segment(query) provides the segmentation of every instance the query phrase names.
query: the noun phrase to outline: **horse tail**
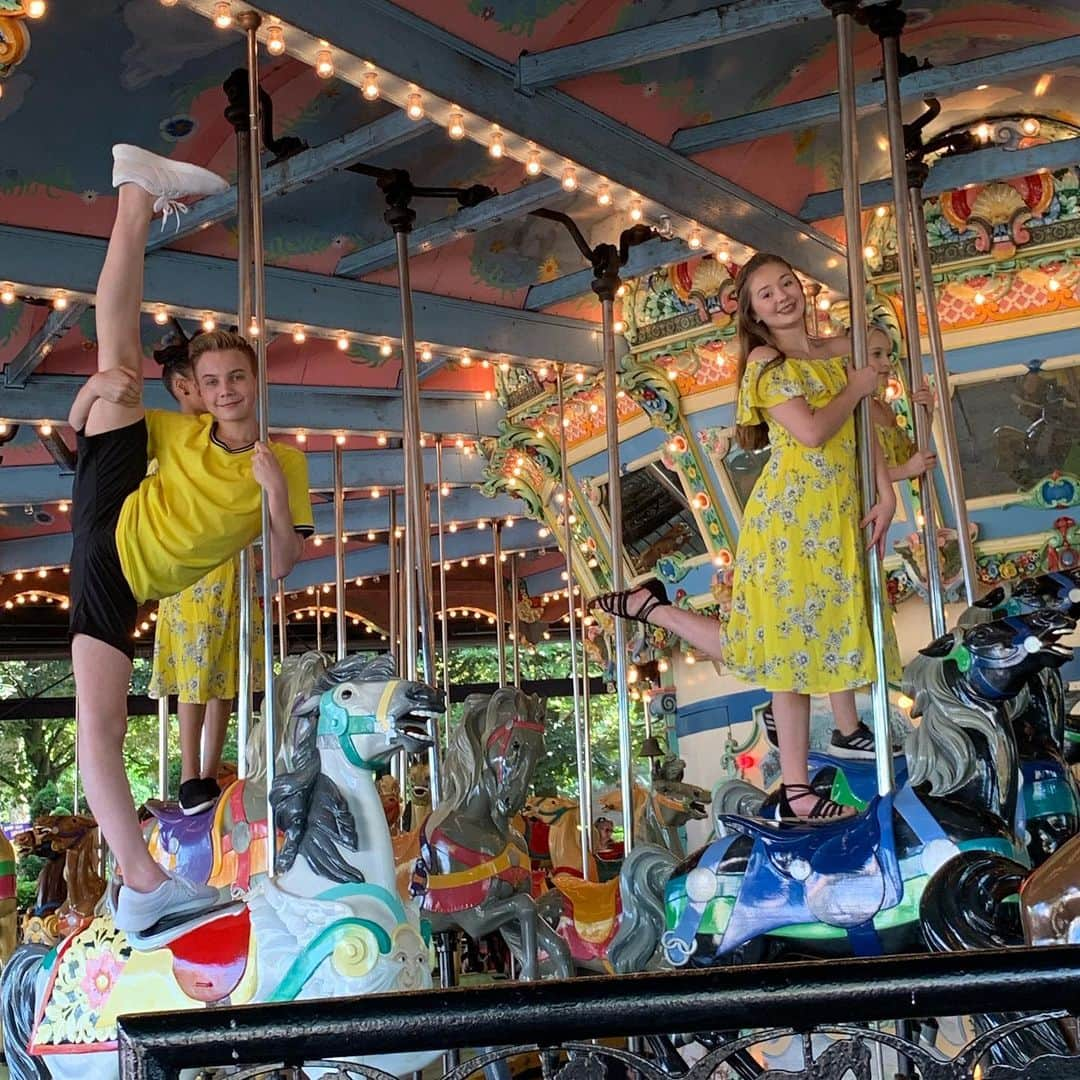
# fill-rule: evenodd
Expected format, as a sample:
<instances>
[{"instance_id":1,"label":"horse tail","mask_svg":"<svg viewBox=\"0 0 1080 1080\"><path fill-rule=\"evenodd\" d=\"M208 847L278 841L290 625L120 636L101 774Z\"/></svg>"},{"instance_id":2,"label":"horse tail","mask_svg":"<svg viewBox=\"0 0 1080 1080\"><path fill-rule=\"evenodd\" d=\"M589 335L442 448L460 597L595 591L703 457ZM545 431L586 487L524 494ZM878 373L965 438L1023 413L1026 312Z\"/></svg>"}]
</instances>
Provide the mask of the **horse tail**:
<instances>
[{"instance_id":1,"label":"horse tail","mask_svg":"<svg viewBox=\"0 0 1080 1080\"><path fill-rule=\"evenodd\" d=\"M0 1001L2 1008L4 1052L10 1075L18 1080L50 1080L50 1074L42 1058L31 1055L28 1049L32 1033L37 1001L36 984L43 958L50 950L44 945L28 944L17 948L4 967L0 982Z\"/></svg>"},{"instance_id":2,"label":"horse tail","mask_svg":"<svg viewBox=\"0 0 1080 1080\"><path fill-rule=\"evenodd\" d=\"M952 952L976 949L994 949L1024 944L1018 904L1006 902L1015 897L1028 871L1020 864L1002 856L984 851L973 850L959 853L937 870L928 881L920 902L920 920L926 944L935 952ZM987 1054L994 1063L1020 1068L1040 1054L1069 1054L1062 1031L1054 1021L1041 1021L1009 1033L992 1043ZM973 1014L975 1028L980 1034L998 1029L1022 1017L1017 1013Z\"/></svg>"},{"instance_id":3,"label":"horse tail","mask_svg":"<svg viewBox=\"0 0 1080 1080\"><path fill-rule=\"evenodd\" d=\"M617 932L608 949L608 959L616 973L621 974L644 970L655 955L665 929L665 887L676 865L675 856L665 848L648 844L637 844L625 860L620 873L621 916Z\"/></svg>"}]
</instances>

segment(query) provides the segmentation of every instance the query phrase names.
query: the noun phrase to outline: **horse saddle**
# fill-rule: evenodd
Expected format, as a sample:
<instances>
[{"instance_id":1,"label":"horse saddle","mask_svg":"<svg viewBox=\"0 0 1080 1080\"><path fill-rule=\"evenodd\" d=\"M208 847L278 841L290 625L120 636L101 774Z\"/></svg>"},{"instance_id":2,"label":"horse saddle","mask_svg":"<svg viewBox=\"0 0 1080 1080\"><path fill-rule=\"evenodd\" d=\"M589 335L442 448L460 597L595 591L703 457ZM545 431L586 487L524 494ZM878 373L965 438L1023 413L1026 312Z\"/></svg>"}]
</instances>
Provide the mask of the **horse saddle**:
<instances>
[{"instance_id":1,"label":"horse saddle","mask_svg":"<svg viewBox=\"0 0 1080 1080\"><path fill-rule=\"evenodd\" d=\"M128 938L134 948L144 951L167 947L172 951L177 942L228 917L238 916L243 912L246 918L247 908L243 903L236 901L217 905L195 914L182 914L163 918L143 932L127 932Z\"/></svg>"},{"instance_id":2,"label":"horse saddle","mask_svg":"<svg viewBox=\"0 0 1080 1080\"><path fill-rule=\"evenodd\" d=\"M215 813L205 813L186 817L178 805L150 799L145 805L157 822L156 835L151 837L151 848L156 860L190 880L207 883L212 873L214 864L214 833Z\"/></svg>"},{"instance_id":3,"label":"horse saddle","mask_svg":"<svg viewBox=\"0 0 1080 1080\"><path fill-rule=\"evenodd\" d=\"M578 933L585 941L601 941L606 940L621 911L619 887L620 880L615 878L607 882L595 882L587 881L570 874L556 874L553 880L554 887L564 894L571 907L573 920Z\"/></svg>"},{"instance_id":4,"label":"horse saddle","mask_svg":"<svg viewBox=\"0 0 1080 1080\"><path fill-rule=\"evenodd\" d=\"M754 841L746 871L724 935L722 947L725 951L768 931L805 922L817 922L851 932L868 926L877 912L896 905L902 896L903 885L893 837L892 798L873 798L863 814L820 824L777 822L723 815L719 821L730 831L750 837Z\"/></svg>"}]
</instances>

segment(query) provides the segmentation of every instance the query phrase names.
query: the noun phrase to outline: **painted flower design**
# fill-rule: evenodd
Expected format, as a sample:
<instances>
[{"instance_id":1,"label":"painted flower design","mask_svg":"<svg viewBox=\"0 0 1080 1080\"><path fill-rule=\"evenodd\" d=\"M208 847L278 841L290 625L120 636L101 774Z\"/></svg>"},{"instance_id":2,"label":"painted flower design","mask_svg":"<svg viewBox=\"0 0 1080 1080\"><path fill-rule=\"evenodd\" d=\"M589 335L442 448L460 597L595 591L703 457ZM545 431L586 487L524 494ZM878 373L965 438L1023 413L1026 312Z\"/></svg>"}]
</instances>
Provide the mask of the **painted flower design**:
<instances>
[{"instance_id":1,"label":"painted flower design","mask_svg":"<svg viewBox=\"0 0 1080 1080\"><path fill-rule=\"evenodd\" d=\"M93 1010L100 1010L107 1001L117 978L124 967L111 952L104 951L95 955L87 957L84 975L80 984L90 1006Z\"/></svg>"}]
</instances>

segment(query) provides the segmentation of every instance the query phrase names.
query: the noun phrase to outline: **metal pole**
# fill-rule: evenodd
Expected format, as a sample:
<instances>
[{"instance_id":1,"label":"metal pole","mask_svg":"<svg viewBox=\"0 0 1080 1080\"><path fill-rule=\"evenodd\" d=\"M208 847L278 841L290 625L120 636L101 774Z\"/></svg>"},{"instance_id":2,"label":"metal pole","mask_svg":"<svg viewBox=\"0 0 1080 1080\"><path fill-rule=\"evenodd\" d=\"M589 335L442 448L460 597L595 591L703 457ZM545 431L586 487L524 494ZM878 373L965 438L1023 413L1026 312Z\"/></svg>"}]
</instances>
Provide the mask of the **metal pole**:
<instances>
[{"instance_id":1,"label":"metal pole","mask_svg":"<svg viewBox=\"0 0 1080 1080\"><path fill-rule=\"evenodd\" d=\"M237 570L237 585L239 598L238 671L237 694L237 770L239 779L247 775L247 749L253 711L253 659L254 615L252 602L253 548L249 546L240 552ZM251 135L248 118L242 114L234 115L236 123L237 157L237 176L238 324L241 333L246 333L252 317L251 210Z\"/></svg>"},{"instance_id":2,"label":"metal pole","mask_svg":"<svg viewBox=\"0 0 1080 1080\"><path fill-rule=\"evenodd\" d=\"M169 702L168 695L164 694L158 701L158 796L161 801L167 800L169 783L169 750L168 745L169 723Z\"/></svg>"},{"instance_id":3,"label":"metal pole","mask_svg":"<svg viewBox=\"0 0 1080 1080\"><path fill-rule=\"evenodd\" d=\"M79 812L79 786L80 764L79 733L79 698L76 692L75 703L75 720L76 734L74 752L72 811L76 816Z\"/></svg>"},{"instance_id":4,"label":"metal pole","mask_svg":"<svg viewBox=\"0 0 1080 1080\"><path fill-rule=\"evenodd\" d=\"M398 616L399 576L397 560L397 542L395 536L397 525L396 493L392 489L388 492L389 506L388 560L389 581L388 586L389 605L388 610L388 628L390 639L390 653L395 659L398 671L401 672L401 659L399 647Z\"/></svg>"},{"instance_id":5,"label":"metal pole","mask_svg":"<svg viewBox=\"0 0 1080 1080\"><path fill-rule=\"evenodd\" d=\"M425 493L421 440L419 376L415 342L408 250L408 237L415 214L406 207L390 209L387 214L395 232L402 317L402 371L405 467L406 546L407 558L414 560L406 575L406 597L409 649L407 659L407 678L416 678L417 627L421 633L420 648L426 680L433 685L436 677L434 665L434 618L430 547L430 525Z\"/></svg>"},{"instance_id":6,"label":"metal pole","mask_svg":"<svg viewBox=\"0 0 1080 1080\"><path fill-rule=\"evenodd\" d=\"M449 744L449 702L450 694L449 671L449 615L444 545L445 528L444 523L443 490L443 437L439 436L436 442L436 461L437 479L436 504L437 510L440 601L443 616L441 630L442 658L442 685L447 706L445 737L444 746Z\"/></svg>"},{"instance_id":7,"label":"metal pole","mask_svg":"<svg viewBox=\"0 0 1080 1080\"><path fill-rule=\"evenodd\" d=\"M606 281L601 294L604 371L604 394L608 465L608 495L611 542L612 590L619 592L626 588L622 542L623 538L617 402L617 372L615 351L613 305L614 289L608 289ZM633 845L633 753L630 723L627 675L627 646L625 620L614 619L614 655L616 675L621 791L624 809L623 820L625 853L629 855Z\"/></svg>"},{"instance_id":8,"label":"metal pole","mask_svg":"<svg viewBox=\"0 0 1080 1080\"><path fill-rule=\"evenodd\" d=\"M906 376L909 392L913 393L922 384L923 372L914 261L911 243L911 220L906 188L908 175L899 87L899 36L907 16L900 8L876 6L869 9L870 27L880 38L882 51L889 147L893 185L898 258L903 302ZM927 582L932 636L936 639L946 632L943 589L940 567L936 514L937 504L933 472L929 471L917 480L923 522L921 530L927 569ZM930 415L927 410L913 405L916 446L922 452L931 445Z\"/></svg>"},{"instance_id":9,"label":"metal pole","mask_svg":"<svg viewBox=\"0 0 1080 1080\"><path fill-rule=\"evenodd\" d=\"M507 685L506 641L505 606L505 585L502 565L501 523L496 521L492 522L496 632L496 643L498 666L498 680L500 689Z\"/></svg>"},{"instance_id":10,"label":"metal pole","mask_svg":"<svg viewBox=\"0 0 1080 1080\"><path fill-rule=\"evenodd\" d=\"M864 273L858 161L853 51L854 14L858 0L822 0L833 15L837 34L838 86L841 126L841 164L845 231L848 253L848 274L850 298L852 357L856 369L866 366L868 360L866 290ZM866 556L869 587L868 605L876 662L876 677L872 685L873 713L878 791L883 796L891 792L894 785L889 718L888 682L885 661L885 628L882 602L884 585L881 563L876 551L869 551ZM869 402L868 397L860 403L858 411L858 464L864 514L876 501L876 481L874 463L875 436Z\"/></svg>"},{"instance_id":11,"label":"metal pole","mask_svg":"<svg viewBox=\"0 0 1080 1080\"><path fill-rule=\"evenodd\" d=\"M288 654L287 635L287 620L285 602L284 580L279 580L277 592L278 602L278 640L279 662L283 664Z\"/></svg>"},{"instance_id":12,"label":"metal pole","mask_svg":"<svg viewBox=\"0 0 1080 1080\"><path fill-rule=\"evenodd\" d=\"M266 347L264 257L261 175L261 134L258 73L258 52L257 31L261 23L261 16L252 10L239 14L238 23L246 31L249 86L250 173L253 285L253 315L258 334L255 344L258 363L259 407L259 440L265 444L269 436L269 401ZM262 548L261 591L263 599L264 637L264 692L262 714L265 741L266 799L266 821L274 822L274 811L269 799L275 776L276 741L273 684L274 680L272 639L273 633L271 598L275 589L272 567L271 526L268 502L264 491L262 497ZM267 875L272 878L276 872L276 828L267 829Z\"/></svg>"},{"instance_id":13,"label":"metal pole","mask_svg":"<svg viewBox=\"0 0 1080 1080\"><path fill-rule=\"evenodd\" d=\"M557 365L555 370L559 434L560 462L560 479L563 496L562 513L564 530L565 561L567 578L569 639L576 759L579 788L579 838L584 880L590 880L591 863L591 791L586 787L585 752L577 658L577 623L574 592L573 551L574 544L570 518L572 505L571 500L565 418L564 373L562 365Z\"/></svg>"},{"instance_id":14,"label":"metal pole","mask_svg":"<svg viewBox=\"0 0 1080 1080\"><path fill-rule=\"evenodd\" d=\"M315 594L316 602L315 618L316 626L316 650L321 653L323 652L323 636L322 615L321 586L316 586L316 590Z\"/></svg>"},{"instance_id":15,"label":"metal pole","mask_svg":"<svg viewBox=\"0 0 1080 1080\"><path fill-rule=\"evenodd\" d=\"M921 186L921 182L908 190L915 241L915 254L918 267L929 340L934 366L935 383L940 401L939 413L944 438L943 453L945 472L954 507L957 535L967 604L974 604L976 597L976 564L954 418L949 377L937 309Z\"/></svg>"},{"instance_id":16,"label":"metal pole","mask_svg":"<svg viewBox=\"0 0 1080 1080\"><path fill-rule=\"evenodd\" d=\"M343 448L335 442L333 460L334 506L335 534L335 572L336 606L335 628L336 632L336 659L339 661L345 658L347 652L346 623L346 593L344 564L345 550L344 534L345 522L343 476Z\"/></svg>"},{"instance_id":17,"label":"metal pole","mask_svg":"<svg viewBox=\"0 0 1080 1080\"><path fill-rule=\"evenodd\" d=\"M511 624L513 684L520 687L521 675L519 600L518 556L515 554L510 556L511 585Z\"/></svg>"},{"instance_id":18,"label":"metal pole","mask_svg":"<svg viewBox=\"0 0 1080 1080\"><path fill-rule=\"evenodd\" d=\"M592 837L591 830L593 810L593 773L591 753L591 695L589 683L589 660L583 633L582 638L582 695L583 717L583 779L582 796L580 800L582 824L588 830L591 844Z\"/></svg>"}]
</instances>

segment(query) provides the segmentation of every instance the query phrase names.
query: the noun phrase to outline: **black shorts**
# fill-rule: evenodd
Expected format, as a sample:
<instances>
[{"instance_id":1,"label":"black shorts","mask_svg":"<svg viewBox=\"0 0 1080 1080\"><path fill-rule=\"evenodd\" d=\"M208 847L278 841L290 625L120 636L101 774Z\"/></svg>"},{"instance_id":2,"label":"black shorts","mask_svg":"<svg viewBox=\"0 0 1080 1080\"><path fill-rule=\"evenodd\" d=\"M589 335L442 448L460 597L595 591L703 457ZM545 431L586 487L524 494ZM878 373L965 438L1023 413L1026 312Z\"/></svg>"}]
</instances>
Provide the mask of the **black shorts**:
<instances>
[{"instance_id":1,"label":"black shorts","mask_svg":"<svg viewBox=\"0 0 1080 1080\"><path fill-rule=\"evenodd\" d=\"M77 461L72 500L72 549L70 583L69 635L83 634L115 647L130 658L134 656L134 641L138 604L122 571L114 534L123 502L146 477L148 432L144 418L132 424L93 436L77 435Z\"/></svg>"}]
</instances>

